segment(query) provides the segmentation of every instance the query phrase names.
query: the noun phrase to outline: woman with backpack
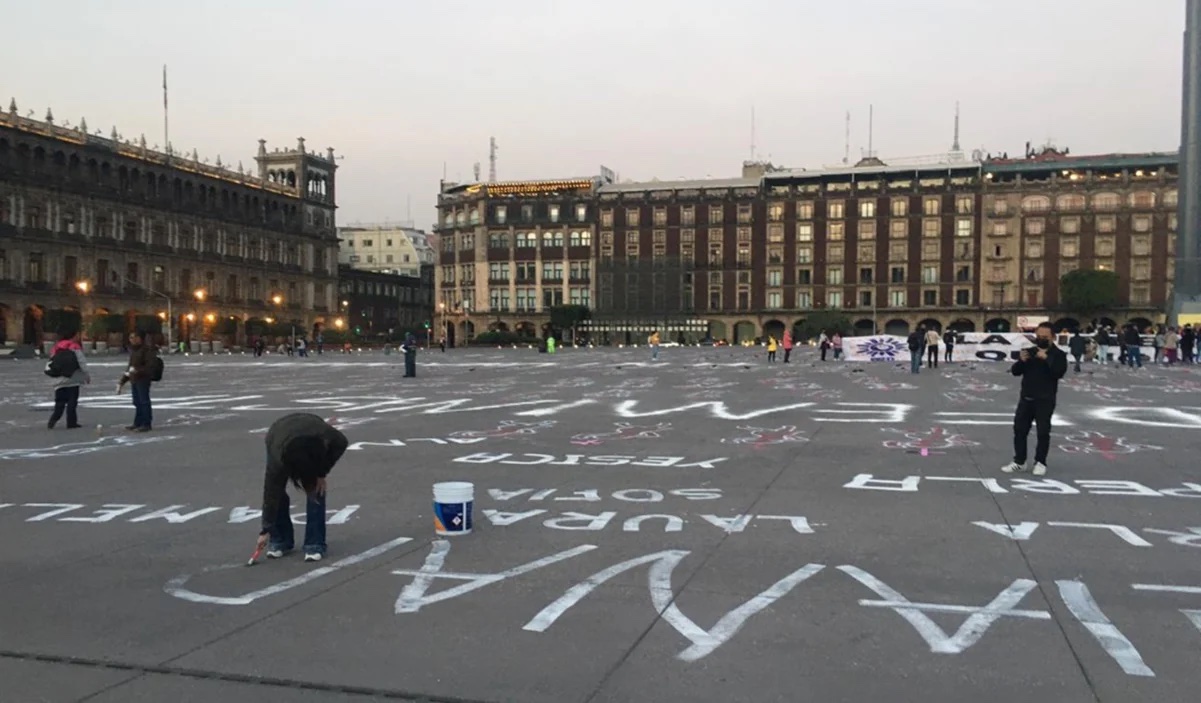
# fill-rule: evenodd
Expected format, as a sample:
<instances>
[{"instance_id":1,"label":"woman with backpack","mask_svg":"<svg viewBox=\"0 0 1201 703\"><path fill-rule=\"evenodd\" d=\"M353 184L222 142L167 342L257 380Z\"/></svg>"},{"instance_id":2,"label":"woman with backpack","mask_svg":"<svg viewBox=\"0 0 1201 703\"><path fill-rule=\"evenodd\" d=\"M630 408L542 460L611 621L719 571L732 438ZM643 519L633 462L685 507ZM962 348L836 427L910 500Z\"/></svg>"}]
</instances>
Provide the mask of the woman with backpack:
<instances>
[{"instance_id":1,"label":"woman with backpack","mask_svg":"<svg viewBox=\"0 0 1201 703\"><path fill-rule=\"evenodd\" d=\"M47 425L48 429L53 429L66 411L67 429L81 428L77 414L77 407L81 386L92 382L80 342L80 334L78 330L60 330L59 340L52 348L46 370L47 375L55 378L54 409Z\"/></svg>"},{"instance_id":2,"label":"woman with backpack","mask_svg":"<svg viewBox=\"0 0 1201 703\"><path fill-rule=\"evenodd\" d=\"M131 350L127 372L122 375L118 388L119 394L127 383L131 384L133 402L135 409L134 423L125 429L136 432L149 432L152 428L152 410L150 394L151 385L157 375L162 374L159 370L161 362L158 358L157 349L144 332L139 330L130 334L129 339Z\"/></svg>"}]
</instances>

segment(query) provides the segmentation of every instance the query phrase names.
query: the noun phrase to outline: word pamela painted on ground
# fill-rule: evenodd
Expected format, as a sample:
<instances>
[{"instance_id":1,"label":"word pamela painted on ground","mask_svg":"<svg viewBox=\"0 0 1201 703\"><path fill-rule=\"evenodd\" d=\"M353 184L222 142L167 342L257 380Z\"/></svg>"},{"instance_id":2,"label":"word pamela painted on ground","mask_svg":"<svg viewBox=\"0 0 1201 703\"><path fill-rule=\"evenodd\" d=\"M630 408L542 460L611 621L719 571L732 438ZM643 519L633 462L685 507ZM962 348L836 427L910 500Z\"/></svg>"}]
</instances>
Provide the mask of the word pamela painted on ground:
<instances>
[{"instance_id":1,"label":"word pamela painted on ground","mask_svg":"<svg viewBox=\"0 0 1201 703\"><path fill-rule=\"evenodd\" d=\"M226 508L213 506L191 509L185 504L172 505L162 508L154 508L145 504L124 504L106 503L94 509L82 504L28 502L30 503L0 503L0 520L8 514L19 514L23 508L33 509L33 514L27 514L24 522L39 522L51 520L67 523L107 523L117 521L135 523L164 522L168 524L182 524L206 516L215 516ZM243 506L230 509L226 520L227 524L238 524L261 520L261 510ZM347 505L341 509L327 509L327 525L346 524L359 509L361 505ZM305 524L305 513L292 514L293 522ZM79 511L91 511L86 516Z\"/></svg>"},{"instance_id":2,"label":"word pamela painted on ground","mask_svg":"<svg viewBox=\"0 0 1201 703\"><path fill-rule=\"evenodd\" d=\"M1050 495L1080 495L1201 498L1201 483L1183 482L1181 486L1161 489L1154 489L1138 482L1122 480L1078 479L1070 483L1053 479L995 478L960 476L907 476L899 479L891 478L877 478L872 474L858 474L842 487L852 489L898 492L918 492L922 484L931 482L946 483L979 484L989 493L1004 494L1016 491Z\"/></svg>"},{"instance_id":3,"label":"word pamela painted on ground","mask_svg":"<svg viewBox=\"0 0 1201 703\"><path fill-rule=\"evenodd\" d=\"M811 578L847 577L874 596L851 601L868 610L889 610L910 626L932 654L957 656L979 643L998 620L1043 621L1039 633L1057 641L1062 635L1049 608L1040 608L1041 600L1030 608L1017 608L1040 583L1026 578L1015 578L985 605L915 601L866 570L846 563L828 570L826 564L808 563L785 573L782 578L723 615L708 629L686 615L681 604L687 601L687 586L682 600L676 590L674 572L693 553L689 550L667 549L628 559L605 567L571 587L532 616L520 615L524 633L541 634L563 621L572 622L570 612L594 592L624 573L646 568L650 604L647 615L658 617L689 644L675 657L686 664L706 658L735 637L753 617L768 607L782 608L781 600ZM497 584L595 552L599 546L585 544L498 571L484 573L446 570L452 546L448 540L435 540L419 569L396 569L390 573L411 579L401 590L392 608L397 616L408 615ZM1123 673L1141 678L1156 676L1132 641L1109 619L1082 579L1054 580L1054 589L1045 589L1046 594L1057 593L1069 615L1077 620ZM194 574L179 575L164 584L165 594L202 605L242 606L301 587L330 574L379 556L413 539L402 537L258 590L234 596L203 593L187 587ZM1201 595L1201 587L1140 583L1131 585L1136 592L1165 592ZM930 616L964 615L964 620L953 633L946 630ZM199 574L237 570L241 564L227 564L205 568ZM1201 631L1201 611L1181 610L1191 623ZM792 568L773 564L763 568L780 573ZM829 613L828 598L816 606ZM445 589L434 591L436 582L448 583ZM932 590L940 592L950 591L944 583ZM513 608L500 608L497 612L513 614ZM805 607L803 600L792 607Z\"/></svg>"},{"instance_id":4,"label":"word pamela painted on ground","mask_svg":"<svg viewBox=\"0 0 1201 703\"><path fill-rule=\"evenodd\" d=\"M613 466L626 465L657 468L694 468L713 469L717 463L727 461L725 457L714 458L700 461L690 461L687 457L618 455L594 455L574 454L558 455L535 453L478 453L455 458L452 462L475 464L498 464L524 466L542 465L553 466Z\"/></svg>"}]
</instances>

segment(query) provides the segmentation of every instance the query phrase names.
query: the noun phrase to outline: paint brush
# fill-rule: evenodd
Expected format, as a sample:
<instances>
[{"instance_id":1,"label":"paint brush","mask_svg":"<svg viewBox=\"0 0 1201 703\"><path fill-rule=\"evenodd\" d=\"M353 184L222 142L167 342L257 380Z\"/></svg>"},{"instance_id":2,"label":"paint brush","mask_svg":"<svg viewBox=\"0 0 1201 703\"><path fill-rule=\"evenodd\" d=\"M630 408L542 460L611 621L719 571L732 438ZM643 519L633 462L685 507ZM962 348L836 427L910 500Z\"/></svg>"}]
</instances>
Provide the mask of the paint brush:
<instances>
[{"instance_id":1,"label":"paint brush","mask_svg":"<svg viewBox=\"0 0 1201 703\"><path fill-rule=\"evenodd\" d=\"M247 566L251 566L255 565L262 552L262 547L257 547L255 551L254 551L246 565Z\"/></svg>"}]
</instances>

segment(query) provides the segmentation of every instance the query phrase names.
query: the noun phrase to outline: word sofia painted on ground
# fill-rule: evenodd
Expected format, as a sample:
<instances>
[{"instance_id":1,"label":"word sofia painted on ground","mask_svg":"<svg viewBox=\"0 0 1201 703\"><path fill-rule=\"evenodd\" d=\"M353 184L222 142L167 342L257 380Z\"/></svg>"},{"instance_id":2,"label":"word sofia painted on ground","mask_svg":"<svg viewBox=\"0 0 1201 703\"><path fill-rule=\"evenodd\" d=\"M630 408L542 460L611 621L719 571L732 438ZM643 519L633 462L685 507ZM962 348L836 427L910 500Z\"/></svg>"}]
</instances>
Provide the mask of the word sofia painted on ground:
<instances>
[{"instance_id":1,"label":"word sofia painted on ground","mask_svg":"<svg viewBox=\"0 0 1201 703\"><path fill-rule=\"evenodd\" d=\"M478 453L452 459L456 463L487 464L496 463L510 465L589 466L613 466L626 465L662 468L715 468L716 463L726 461L724 457L710 459L702 461L690 461L684 457L656 456L639 457L632 455L596 455L568 454L561 457L557 455L527 453L523 454L503 453Z\"/></svg>"},{"instance_id":2,"label":"word sofia painted on ground","mask_svg":"<svg viewBox=\"0 0 1201 703\"><path fill-rule=\"evenodd\" d=\"M1140 536L1132 529L1122 525L1103 523L1054 521L1045 523L1033 522L1022 522L1017 524L995 523L984 521L970 523L1015 541L1028 541L1042 524L1052 528L1076 528L1110 533L1128 545L1139 547L1153 547L1153 544ZM1166 536L1169 543L1182 546L1201 548L1201 527L1186 527L1184 531L1153 528L1142 528L1145 533Z\"/></svg>"},{"instance_id":3,"label":"word sofia painted on ground","mask_svg":"<svg viewBox=\"0 0 1201 703\"><path fill-rule=\"evenodd\" d=\"M121 518L124 522L143 523L161 520L169 524L181 524L206 515L213 515L225 509L221 505L192 509L183 504L173 505L162 508L153 508L144 504L104 504L97 508L89 508L84 504L52 503L32 503L0 503L0 511L11 513L20 508L34 508L40 511L26 518L24 522L38 522L50 520L71 523L108 523ZM261 510L246 506L229 509L227 524L239 524L260 520ZM361 505L348 505L340 509L327 509L327 525L345 524ZM293 515L293 522L304 524L305 515L301 512ZM93 514L62 517L70 513L74 513L81 510L91 510ZM148 512L138 515L133 514L148 508ZM4 514L0 513L1 520Z\"/></svg>"},{"instance_id":4,"label":"word sofia painted on ground","mask_svg":"<svg viewBox=\"0 0 1201 703\"><path fill-rule=\"evenodd\" d=\"M978 484L982 486L990 493L1008 494L1011 490L1052 495L1087 495L1201 498L1201 483L1182 482L1182 486L1156 490L1137 482L1124 480L1072 480L1079 488L1065 482L1051 479L1034 479L1012 478L1005 479L959 476L907 476L901 479L877 478L872 474L857 474L843 488L900 492L918 492L921 482L944 482ZM1002 479L1008 487L1002 486Z\"/></svg>"},{"instance_id":5,"label":"word sofia painted on ground","mask_svg":"<svg viewBox=\"0 0 1201 703\"><path fill-rule=\"evenodd\" d=\"M751 617L780 600L800 584L824 571L826 565L809 563L795 570L718 619L708 630L683 614L673 583L674 570L692 553L687 550L665 550L620 562L593 574L538 612L522 628L525 632L546 632L593 591L622 573L647 566L651 606L658 615L690 643L676 658L691 663L708 656L735 636ZM1029 579L1017 578L985 606L914 602L867 571L851 565L839 565L835 571L847 575L877 595L878 599L862 599L857 602L861 607L890 609L908 623L934 654L958 655L979 642L994 623L1004 617L1020 620L1053 621L1050 611L1015 607L1039 584ZM414 613L440 602L565 561L597 549L592 545L584 545L494 573L445 572L444 566L452 546L446 540L435 541L420 570L398 569L391 573L412 578L398 596L393 610L399 615ZM1062 580L1054 582L1068 610L1127 675L1148 677L1155 676L1131 641L1108 619L1082 580ZM968 616L954 633L947 632L927 614L964 614ZM454 586L430 594L436 580L450 581ZM1046 627L1046 637L1059 637L1056 626Z\"/></svg>"},{"instance_id":6,"label":"word sofia painted on ground","mask_svg":"<svg viewBox=\"0 0 1201 703\"><path fill-rule=\"evenodd\" d=\"M569 443L584 446L593 446L608 442L661 437L663 433L671 428L671 423L659 423L655 425L640 426L622 422L616 422L614 431L591 433L582 433L572 436Z\"/></svg>"},{"instance_id":7,"label":"word sofia painted on ground","mask_svg":"<svg viewBox=\"0 0 1201 703\"><path fill-rule=\"evenodd\" d=\"M73 456L88 454L109 449L164 442L179 439L179 436L165 435L113 435L99 437L93 440L38 448L8 449L0 450L0 460L13 460L38 459Z\"/></svg>"},{"instance_id":8,"label":"word sofia painted on ground","mask_svg":"<svg viewBox=\"0 0 1201 703\"><path fill-rule=\"evenodd\" d=\"M763 428L747 426L739 426L738 429L745 431L747 435L730 439L723 439L720 441L738 444L746 444L755 449L771 445L790 443L807 443L809 439L793 425L786 425L775 428Z\"/></svg>"},{"instance_id":9,"label":"word sofia painted on ground","mask_svg":"<svg viewBox=\"0 0 1201 703\"><path fill-rule=\"evenodd\" d=\"M914 430L910 431L892 428L881 428L884 433L900 434L901 438L885 440L881 444L886 448L919 451L943 450L962 447L978 446L979 443L968 439L962 435L950 433L940 427L934 427L927 431Z\"/></svg>"},{"instance_id":10,"label":"word sofia painted on ground","mask_svg":"<svg viewBox=\"0 0 1201 703\"><path fill-rule=\"evenodd\" d=\"M1034 336L1021 333L961 333L956 336L956 341L952 351L952 360L957 362L976 361L1006 362L1017 359L1021 350L1031 348L1034 343ZM894 335L873 335L861 337L844 338L844 356L849 361L890 362L908 361L910 357L907 337ZM1144 359L1154 359L1154 347L1144 346L1140 349ZM945 344L939 342L939 359L945 356ZM1111 356L1115 356L1119 350L1116 344L1111 351ZM1058 345L1064 352L1071 352L1067 345ZM924 344L921 353L925 356Z\"/></svg>"},{"instance_id":11,"label":"word sofia painted on ground","mask_svg":"<svg viewBox=\"0 0 1201 703\"><path fill-rule=\"evenodd\" d=\"M487 488L489 497L498 502L505 502L520 498L529 502L546 501L573 501L598 502L602 500L601 489L584 489L580 490L523 488L512 490ZM722 490L717 488L689 488L664 491L641 488L614 490L606 496L620 501L636 503L662 502L667 497L678 497L689 501L712 500L720 499L723 495Z\"/></svg>"},{"instance_id":12,"label":"word sofia painted on ground","mask_svg":"<svg viewBox=\"0 0 1201 703\"><path fill-rule=\"evenodd\" d=\"M813 527L805 516L757 515L739 515L722 516L699 513L696 517L728 534L742 533L755 520L761 521L788 522L795 533L809 535L814 533ZM541 521L542 526L551 529L567 531L602 531L617 517L616 511L605 511L594 514L569 511L553 515ZM641 514L627 518L621 522L623 532L642 532L643 522L653 521L647 531L653 530L656 522L663 521L663 532L682 532L686 520L681 516L669 514ZM507 527L528 519L547 514L546 509L537 509L520 512L504 512L492 509L483 509L483 513L493 526Z\"/></svg>"}]
</instances>

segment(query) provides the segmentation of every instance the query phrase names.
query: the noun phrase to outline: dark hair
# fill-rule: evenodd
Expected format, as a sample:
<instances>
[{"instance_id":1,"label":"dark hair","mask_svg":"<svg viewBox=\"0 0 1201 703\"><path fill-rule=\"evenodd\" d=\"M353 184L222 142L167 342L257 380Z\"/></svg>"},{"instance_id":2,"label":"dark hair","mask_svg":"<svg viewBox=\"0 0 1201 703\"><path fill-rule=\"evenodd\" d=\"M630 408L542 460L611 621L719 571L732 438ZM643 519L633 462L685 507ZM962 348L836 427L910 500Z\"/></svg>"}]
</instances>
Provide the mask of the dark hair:
<instances>
[{"instance_id":1,"label":"dark hair","mask_svg":"<svg viewBox=\"0 0 1201 703\"><path fill-rule=\"evenodd\" d=\"M60 340L71 339L75 337L79 333L79 329L73 326L64 326L58 330L58 336Z\"/></svg>"},{"instance_id":2,"label":"dark hair","mask_svg":"<svg viewBox=\"0 0 1201 703\"><path fill-rule=\"evenodd\" d=\"M1044 321L1039 324L1036 329L1040 329L1045 328L1051 330L1053 333L1054 331L1053 325L1049 322Z\"/></svg>"},{"instance_id":3,"label":"dark hair","mask_svg":"<svg viewBox=\"0 0 1201 703\"><path fill-rule=\"evenodd\" d=\"M292 439L284 445L281 458L288 471L294 485L298 487L304 487L307 491L312 489L319 475L326 449L325 444L318 436L301 436Z\"/></svg>"}]
</instances>

